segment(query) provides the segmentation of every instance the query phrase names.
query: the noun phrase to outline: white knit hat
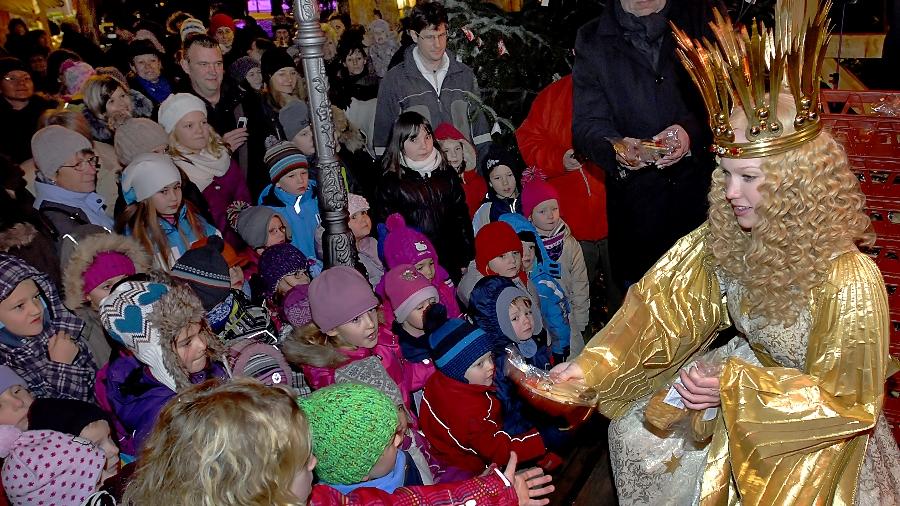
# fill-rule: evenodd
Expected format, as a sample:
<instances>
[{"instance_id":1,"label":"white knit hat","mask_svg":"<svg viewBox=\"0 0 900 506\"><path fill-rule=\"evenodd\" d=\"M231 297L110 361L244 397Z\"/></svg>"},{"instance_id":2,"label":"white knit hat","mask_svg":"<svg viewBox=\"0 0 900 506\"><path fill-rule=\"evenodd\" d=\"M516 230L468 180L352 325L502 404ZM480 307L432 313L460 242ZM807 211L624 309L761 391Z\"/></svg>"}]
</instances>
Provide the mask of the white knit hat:
<instances>
[{"instance_id":1,"label":"white knit hat","mask_svg":"<svg viewBox=\"0 0 900 506\"><path fill-rule=\"evenodd\" d=\"M153 153L144 153L135 157L122 173L122 189L127 205L147 199L170 184L181 181L181 174L169 155Z\"/></svg>"},{"instance_id":2,"label":"white knit hat","mask_svg":"<svg viewBox=\"0 0 900 506\"><path fill-rule=\"evenodd\" d=\"M178 93L171 95L161 103L158 113L158 121L163 127L167 133L171 133L174 129L179 120L189 113L197 111L207 114L206 104L198 97L189 93Z\"/></svg>"},{"instance_id":3,"label":"white knit hat","mask_svg":"<svg viewBox=\"0 0 900 506\"><path fill-rule=\"evenodd\" d=\"M206 33L207 30L202 21L195 18L187 18L180 24L179 29L181 40L183 41L190 35L194 33Z\"/></svg>"}]
</instances>

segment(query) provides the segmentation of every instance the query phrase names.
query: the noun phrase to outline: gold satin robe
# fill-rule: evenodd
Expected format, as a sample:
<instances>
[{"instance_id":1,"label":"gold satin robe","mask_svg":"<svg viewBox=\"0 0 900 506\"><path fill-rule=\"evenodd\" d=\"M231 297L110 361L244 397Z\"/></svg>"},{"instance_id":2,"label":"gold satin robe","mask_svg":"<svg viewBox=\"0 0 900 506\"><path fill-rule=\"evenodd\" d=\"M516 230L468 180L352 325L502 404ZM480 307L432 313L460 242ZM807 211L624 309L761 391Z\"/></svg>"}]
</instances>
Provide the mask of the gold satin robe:
<instances>
[{"instance_id":1,"label":"gold satin robe","mask_svg":"<svg viewBox=\"0 0 900 506\"><path fill-rule=\"evenodd\" d=\"M811 327L805 371L780 366L759 349L756 354L765 367L754 366L736 358L729 358L720 377L722 403L702 480L700 505L742 504L746 505L821 504L853 505L858 477L870 435L881 411L888 366L889 317L886 291L880 271L867 256L854 250L834 258L828 280L810 294ZM709 226L705 224L675 244L627 294L623 306L574 361L584 370L586 382L601 392L597 410L609 418L621 418L636 401L668 385L687 360L708 347L718 331L730 325L726 304L715 271L715 260L704 245Z\"/></svg>"}]
</instances>

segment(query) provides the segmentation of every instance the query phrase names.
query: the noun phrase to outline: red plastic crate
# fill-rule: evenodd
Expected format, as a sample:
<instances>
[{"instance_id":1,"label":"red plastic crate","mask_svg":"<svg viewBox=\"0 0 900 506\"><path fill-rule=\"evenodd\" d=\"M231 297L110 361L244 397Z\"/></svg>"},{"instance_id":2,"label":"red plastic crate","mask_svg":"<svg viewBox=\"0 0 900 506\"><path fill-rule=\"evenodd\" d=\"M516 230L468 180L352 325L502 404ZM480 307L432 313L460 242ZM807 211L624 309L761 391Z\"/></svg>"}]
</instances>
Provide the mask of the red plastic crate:
<instances>
[{"instance_id":1,"label":"red plastic crate","mask_svg":"<svg viewBox=\"0 0 900 506\"><path fill-rule=\"evenodd\" d=\"M900 314L900 274L882 273L883 275L888 297L888 303L891 313L896 313Z\"/></svg>"},{"instance_id":2,"label":"red plastic crate","mask_svg":"<svg viewBox=\"0 0 900 506\"><path fill-rule=\"evenodd\" d=\"M900 96L900 91L868 91L822 90L821 97L823 108L822 121L825 128L831 132L835 139L842 143L851 157L876 157L890 159L900 159L900 118L874 115L873 109L882 99Z\"/></svg>"},{"instance_id":3,"label":"red plastic crate","mask_svg":"<svg viewBox=\"0 0 900 506\"><path fill-rule=\"evenodd\" d=\"M871 219L873 228L879 238L900 238L900 200L867 196L865 210Z\"/></svg>"},{"instance_id":4,"label":"red plastic crate","mask_svg":"<svg viewBox=\"0 0 900 506\"><path fill-rule=\"evenodd\" d=\"M887 236L879 236L873 246L860 248L861 250L872 258L883 273L890 273L900 275L900 238Z\"/></svg>"},{"instance_id":5,"label":"red plastic crate","mask_svg":"<svg viewBox=\"0 0 900 506\"><path fill-rule=\"evenodd\" d=\"M900 357L900 314L896 313L890 313L890 326L889 330L890 332L889 351L890 355Z\"/></svg>"},{"instance_id":6,"label":"red plastic crate","mask_svg":"<svg viewBox=\"0 0 900 506\"><path fill-rule=\"evenodd\" d=\"M866 196L900 199L900 158L896 159L861 157L849 157L851 169L856 175L860 182L860 189Z\"/></svg>"}]
</instances>

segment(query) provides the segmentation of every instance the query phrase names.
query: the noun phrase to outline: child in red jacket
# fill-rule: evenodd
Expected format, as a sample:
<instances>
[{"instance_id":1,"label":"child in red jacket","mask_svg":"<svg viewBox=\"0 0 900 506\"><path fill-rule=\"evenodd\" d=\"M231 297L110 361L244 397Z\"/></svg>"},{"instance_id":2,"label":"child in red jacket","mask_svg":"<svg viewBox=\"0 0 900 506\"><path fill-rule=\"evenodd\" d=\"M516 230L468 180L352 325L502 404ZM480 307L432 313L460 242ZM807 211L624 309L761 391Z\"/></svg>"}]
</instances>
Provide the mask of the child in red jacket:
<instances>
[{"instance_id":1,"label":"child in red jacket","mask_svg":"<svg viewBox=\"0 0 900 506\"><path fill-rule=\"evenodd\" d=\"M502 430L501 406L494 393L493 379L494 369L491 340L485 332L461 319L450 319L431 333L430 340L437 370L426 383L420 414L420 425L431 445L432 453L447 468L440 481L451 481L479 475L492 463L502 465L506 463L512 450L523 461L535 460L547 453L541 435L534 429L514 437Z\"/></svg>"}]
</instances>

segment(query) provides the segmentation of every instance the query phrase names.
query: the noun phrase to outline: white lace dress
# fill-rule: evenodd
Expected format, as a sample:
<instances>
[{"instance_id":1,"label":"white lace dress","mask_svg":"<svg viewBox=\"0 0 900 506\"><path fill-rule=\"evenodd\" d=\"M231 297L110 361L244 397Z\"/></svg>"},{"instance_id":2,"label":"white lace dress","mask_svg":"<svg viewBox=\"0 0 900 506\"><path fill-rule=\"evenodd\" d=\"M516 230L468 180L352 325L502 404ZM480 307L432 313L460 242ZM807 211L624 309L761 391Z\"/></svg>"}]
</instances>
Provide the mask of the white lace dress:
<instances>
[{"instance_id":1,"label":"white lace dress","mask_svg":"<svg viewBox=\"0 0 900 506\"><path fill-rule=\"evenodd\" d=\"M707 457L707 447L696 447L688 438L682 437L678 429L668 436L656 434L647 429L644 419L644 411L650 396L637 403L624 417L612 422L609 427L609 450L620 505L689 505L698 503L701 481ZM758 320L743 316L737 303L742 299L743 288L739 283L726 281L720 277L721 286L727 294L729 312L740 335L715 352L719 357L736 356L752 364L761 365L748 343L762 345L772 357L782 365L803 370L805 366L807 345L812 318L808 311L800 315L794 325L786 329L779 326L765 326ZM865 506L900 506L900 452L882 412L870 439L858 482L857 504ZM693 360L684 367L692 366Z\"/></svg>"}]
</instances>

